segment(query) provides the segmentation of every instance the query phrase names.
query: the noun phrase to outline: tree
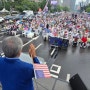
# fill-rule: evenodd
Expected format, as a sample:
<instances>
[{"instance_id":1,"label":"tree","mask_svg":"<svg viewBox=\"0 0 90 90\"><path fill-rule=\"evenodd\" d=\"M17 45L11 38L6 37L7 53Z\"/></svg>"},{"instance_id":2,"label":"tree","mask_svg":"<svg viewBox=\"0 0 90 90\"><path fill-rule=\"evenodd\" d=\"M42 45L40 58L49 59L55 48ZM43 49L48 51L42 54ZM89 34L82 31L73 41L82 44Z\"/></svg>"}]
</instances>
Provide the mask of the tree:
<instances>
[{"instance_id":1,"label":"tree","mask_svg":"<svg viewBox=\"0 0 90 90\"><path fill-rule=\"evenodd\" d=\"M42 0L44 1L38 3L33 1L27 0L14 0L14 2L13 2L10 0L8 2L4 2L3 4L3 0L2 1L2 2L0 6L0 9L4 8L3 5L4 7L4 3L6 8L8 9L6 10L11 10L13 7L15 11L16 10L20 12L22 12L24 10L32 10L36 12L36 10L37 12L40 7L42 10L43 10L46 4L46 0Z\"/></svg>"},{"instance_id":2,"label":"tree","mask_svg":"<svg viewBox=\"0 0 90 90\"><path fill-rule=\"evenodd\" d=\"M86 7L86 12L90 12L90 7L88 7L87 9Z\"/></svg>"},{"instance_id":3,"label":"tree","mask_svg":"<svg viewBox=\"0 0 90 90\"><path fill-rule=\"evenodd\" d=\"M90 12L90 4L86 5L84 9L86 12Z\"/></svg>"},{"instance_id":4,"label":"tree","mask_svg":"<svg viewBox=\"0 0 90 90\"><path fill-rule=\"evenodd\" d=\"M69 8L65 6L64 8L63 6L63 11L69 11Z\"/></svg>"},{"instance_id":5,"label":"tree","mask_svg":"<svg viewBox=\"0 0 90 90\"><path fill-rule=\"evenodd\" d=\"M37 11L38 10L38 3L35 2L30 2L30 0L22 0L21 2L18 3L18 1L16 1L15 9L20 11L21 13L23 10L33 10L33 11ZM17 4L18 3L18 4Z\"/></svg>"},{"instance_id":6,"label":"tree","mask_svg":"<svg viewBox=\"0 0 90 90\"><path fill-rule=\"evenodd\" d=\"M3 4L1 2L0 4L0 10L4 9L3 8Z\"/></svg>"},{"instance_id":7,"label":"tree","mask_svg":"<svg viewBox=\"0 0 90 90\"><path fill-rule=\"evenodd\" d=\"M48 5L47 5L49 10L51 10L51 4L49 2Z\"/></svg>"},{"instance_id":8,"label":"tree","mask_svg":"<svg viewBox=\"0 0 90 90\"><path fill-rule=\"evenodd\" d=\"M42 0L44 1L37 3L39 4L39 8L41 8L43 10L47 2L45 1L47 0Z\"/></svg>"},{"instance_id":9,"label":"tree","mask_svg":"<svg viewBox=\"0 0 90 90\"><path fill-rule=\"evenodd\" d=\"M21 6L17 5L16 4L15 9L18 10L20 12L21 12L25 9Z\"/></svg>"},{"instance_id":10,"label":"tree","mask_svg":"<svg viewBox=\"0 0 90 90\"><path fill-rule=\"evenodd\" d=\"M61 5L56 5L58 6L56 7L58 12L62 11L63 7L59 6Z\"/></svg>"}]
</instances>

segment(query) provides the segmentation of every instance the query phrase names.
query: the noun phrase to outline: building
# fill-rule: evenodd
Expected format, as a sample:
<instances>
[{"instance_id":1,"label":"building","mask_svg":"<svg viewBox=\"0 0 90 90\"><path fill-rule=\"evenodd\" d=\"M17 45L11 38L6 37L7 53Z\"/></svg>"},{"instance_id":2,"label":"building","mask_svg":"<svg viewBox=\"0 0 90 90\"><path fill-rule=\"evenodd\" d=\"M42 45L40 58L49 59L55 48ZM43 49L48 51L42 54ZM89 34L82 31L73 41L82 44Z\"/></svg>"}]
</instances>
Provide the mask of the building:
<instances>
[{"instance_id":1,"label":"building","mask_svg":"<svg viewBox=\"0 0 90 90\"><path fill-rule=\"evenodd\" d=\"M90 4L90 0L86 0L85 5L89 5Z\"/></svg>"},{"instance_id":2,"label":"building","mask_svg":"<svg viewBox=\"0 0 90 90\"><path fill-rule=\"evenodd\" d=\"M87 5L90 1L90 0L86 0Z\"/></svg>"},{"instance_id":3,"label":"building","mask_svg":"<svg viewBox=\"0 0 90 90\"><path fill-rule=\"evenodd\" d=\"M64 8L65 6L69 8L70 8L70 4L71 0L63 0L63 4Z\"/></svg>"},{"instance_id":4,"label":"building","mask_svg":"<svg viewBox=\"0 0 90 90\"><path fill-rule=\"evenodd\" d=\"M65 6L69 8L71 10L69 11L74 11L75 10L75 6L76 0L63 0L63 6Z\"/></svg>"},{"instance_id":5,"label":"building","mask_svg":"<svg viewBox=\"0 0 90 90\"><path fill-rule=\"evenodd\" d=\"M75 10L75 6L76 0L71 0L70 3L70 10L73 11Z\"/></svg>"}]
</instances>

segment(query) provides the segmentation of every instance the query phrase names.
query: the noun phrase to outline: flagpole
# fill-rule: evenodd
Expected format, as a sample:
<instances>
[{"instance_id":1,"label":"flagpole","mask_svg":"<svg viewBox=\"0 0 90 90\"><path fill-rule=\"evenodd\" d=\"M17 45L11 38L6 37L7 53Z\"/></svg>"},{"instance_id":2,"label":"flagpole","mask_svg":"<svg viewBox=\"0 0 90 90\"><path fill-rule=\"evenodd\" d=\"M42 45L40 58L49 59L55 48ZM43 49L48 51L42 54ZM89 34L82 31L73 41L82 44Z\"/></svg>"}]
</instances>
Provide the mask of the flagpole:
<instances>
[{"instance_id":1,"label":"flagpole","mask_svg":"<svg viewBox=\"0 0 90 90\"><path fill-rule=\"evenodd\" d=\"M46 4L43 10L44 11L48 4L49 0L47 0Z\"/></svg>"}]
</instances>

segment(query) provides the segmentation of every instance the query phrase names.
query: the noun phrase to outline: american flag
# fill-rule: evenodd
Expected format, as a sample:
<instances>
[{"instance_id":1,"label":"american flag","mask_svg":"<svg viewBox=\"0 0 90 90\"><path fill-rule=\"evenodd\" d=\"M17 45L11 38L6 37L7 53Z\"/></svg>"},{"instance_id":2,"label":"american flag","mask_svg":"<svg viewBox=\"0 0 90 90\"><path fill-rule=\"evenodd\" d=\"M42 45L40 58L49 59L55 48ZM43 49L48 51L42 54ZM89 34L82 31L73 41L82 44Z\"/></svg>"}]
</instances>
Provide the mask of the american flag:
<instances>
[{"instance_id":1,"label":"american flag","mask_svg":"<svg viewBox=\"0 0 90 90\"><path fill-rule=\"evenodd\" d=\"M50 78L51 76L47 65L45 64L34 64L34 68L35 76L36 79L41 78Z\"/></svg>"},{"instance_id":2,"label":"american flag","mask_svg":"<svg viewBox=\"0 0 90 90\"><path fill-rule=\"evenodd\" d=\"M48 11L48 5L47 7L49 0L47 0L46 4L43 10L44 13L47 13Z\"/></svg>"}]
</instances>

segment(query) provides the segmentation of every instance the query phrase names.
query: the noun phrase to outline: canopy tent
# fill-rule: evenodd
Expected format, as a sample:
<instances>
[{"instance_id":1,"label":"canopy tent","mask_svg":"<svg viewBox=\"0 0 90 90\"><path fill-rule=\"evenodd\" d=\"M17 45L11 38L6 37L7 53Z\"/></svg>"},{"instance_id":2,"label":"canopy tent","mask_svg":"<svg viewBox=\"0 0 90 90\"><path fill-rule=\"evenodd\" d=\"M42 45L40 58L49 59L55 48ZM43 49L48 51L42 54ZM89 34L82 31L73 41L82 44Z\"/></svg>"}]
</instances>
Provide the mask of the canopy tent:
<instances>
[{"instance_id":1,"label":"canopy tent","mask_svg":"<svg viewBox=\"0 0 90 90\"><path fill-rule=\"evenodd\" d=\"M2 13L9 13L9 11L4 8L0 11Z\"/></svg>"}]
</instances>

